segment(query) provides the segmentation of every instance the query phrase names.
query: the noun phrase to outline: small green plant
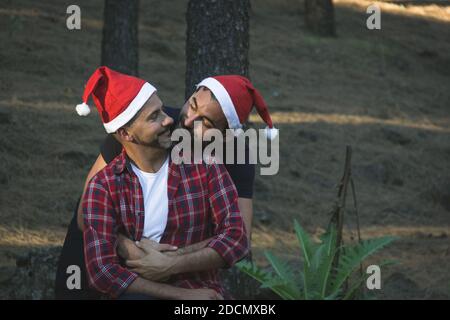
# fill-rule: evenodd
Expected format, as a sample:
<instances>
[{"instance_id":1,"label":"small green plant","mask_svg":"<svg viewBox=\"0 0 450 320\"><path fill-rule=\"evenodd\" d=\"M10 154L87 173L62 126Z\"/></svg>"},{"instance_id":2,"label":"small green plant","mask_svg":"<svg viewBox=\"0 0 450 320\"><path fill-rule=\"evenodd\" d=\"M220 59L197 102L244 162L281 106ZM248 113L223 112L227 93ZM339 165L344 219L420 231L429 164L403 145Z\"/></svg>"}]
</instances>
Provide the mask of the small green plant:
<instances>
[{"instance_id":1,"label":"small green plant","mask_svg":"<svg viewBox=\"0 0 450 320\"><path fill-rule=\"evenodd\" d=\"M336 246L337 233L334 225L330 225L328 231L321 237L321 243L313 243L309 235L303 230L298 222L294 221L295 232L298 239L303 257L303 266L296 271L286 262L279 259L266 250L265 255L272 267L273 271L266 271L247 261L242 261L237 264L238 268L261 283L263 288L269 288L283 299L290 300L301 300L322 299L326 300L337 299L353 299L361 285L366 280L366 275L359 275L359 279L352 281L352 285L348 285L352 276L365 259L394 240L394 237L384 237L364 240L354 245ZM380 265L385 265L391 262L386 262ZM337 253L339 257L336 263Z\"/></svg>"}]
</instances>

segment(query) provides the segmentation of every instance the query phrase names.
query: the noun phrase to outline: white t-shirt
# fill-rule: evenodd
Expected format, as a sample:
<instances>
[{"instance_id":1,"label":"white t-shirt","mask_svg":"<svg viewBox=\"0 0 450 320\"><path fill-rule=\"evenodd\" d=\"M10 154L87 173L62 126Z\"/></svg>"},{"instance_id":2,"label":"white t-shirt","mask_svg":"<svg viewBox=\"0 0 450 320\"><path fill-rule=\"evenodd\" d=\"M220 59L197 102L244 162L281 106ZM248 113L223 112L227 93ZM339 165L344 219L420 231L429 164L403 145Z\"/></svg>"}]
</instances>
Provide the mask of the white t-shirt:
<instances>
[{"instance_id":1,"label":"white t-shirt","mask_svg":"<svg viewBox=\"0 0 450 320\"><path fill-rule=\"evenodd\" d=\"M134 172L138 178L143 192L145 213L144 224L143 237L159 242L167 225L168 211L168 197L167 193L168 187L167 188L168 172L168 156L164 163L158 172L152 173L144 172L131 163L131 165Z\"/></svg>"}]
</instances>

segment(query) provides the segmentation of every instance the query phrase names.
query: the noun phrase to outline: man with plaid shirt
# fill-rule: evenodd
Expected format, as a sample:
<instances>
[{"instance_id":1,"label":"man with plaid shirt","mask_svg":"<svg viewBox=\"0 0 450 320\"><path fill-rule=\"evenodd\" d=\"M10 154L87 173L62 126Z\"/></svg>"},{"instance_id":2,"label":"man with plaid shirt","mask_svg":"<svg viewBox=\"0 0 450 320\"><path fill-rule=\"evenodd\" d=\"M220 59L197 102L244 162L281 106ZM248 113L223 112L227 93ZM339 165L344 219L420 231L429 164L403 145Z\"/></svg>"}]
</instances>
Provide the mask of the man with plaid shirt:
<instances>
[{"instance_id":1,"label":"man with plaid shirt","mask_svg":"<svg viewBox=\"0 0 450 320\"><path fill-rule=\"evenodd\" d=\"M219 268L230 266L247 254L248 244L244 226L237 204L238 195L229 174L222 164L176 164L170 159L168 150L171 144L169 128L173 120L162 111L162 104L153 87L140 79L124 75L102 66L91 77L86 86L83 104L76 107L79 114L86 113L88 97L92 94L107 131L113 134L124 147L123 153L92 178L88 185L82 203L85 228L83 234L86 265L90 286L114 299L129 294L138 294L153 298L182 299L220 299L227 296L220 282L217 272ZM142 240L145 234L149 234L160 243L159 250L145 250L148 254L145 259L151 259L154 270L142 269L139 264L128 261L128 265L135 269L126 268L118 257L119 233L135 241ZM141 178L149 174L161 174L167 191L158 199L150 197ZM198 243L205 243L197 250L180 255L167 255L159 251L173 247L188 247ZM150 190L160 189L161 185L151 185ZM149 213L149 207L157 210Z\"/></svg>"}]
</instances>

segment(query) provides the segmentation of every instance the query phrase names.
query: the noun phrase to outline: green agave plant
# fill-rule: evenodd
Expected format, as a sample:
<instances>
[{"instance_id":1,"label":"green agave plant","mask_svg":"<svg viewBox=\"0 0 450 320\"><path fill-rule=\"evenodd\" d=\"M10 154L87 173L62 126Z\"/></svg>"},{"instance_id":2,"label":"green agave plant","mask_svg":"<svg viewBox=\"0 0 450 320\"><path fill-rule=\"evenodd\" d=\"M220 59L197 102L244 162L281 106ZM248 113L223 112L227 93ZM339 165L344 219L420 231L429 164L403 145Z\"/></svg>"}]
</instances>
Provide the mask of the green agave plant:
<instances>
[{"instance_id":1,"label":"green agave plant","mask_svg":"<svg viewBox=\"0 0 450 320\"><path fill-rule=\"evenodd\" d=\"M298 222L294 221L295 232L300 245L304 260L302 268L295 270L287 263L279 259L269 252L265 252L265 256L271 264L273 271L266 271L247 261L242 261L237 264L238 269L254 278L262 284L261 288L269 288L283 299L292 300L316 300L349 299L354 298L361 285L366 279L366 275L361 276L348 287L348 281L364 260L371 255L394 240L394 237L384 237L365 240L353 245L347 245L336 248L336 229L332 225L321 238L321 242L317 244L312 242L310 237L301 227ZM339 262L336 268L333 268L333 261L339 251ZM386 265L393 262L385 262L379 265Z\"/></svg>"}]
</instances>

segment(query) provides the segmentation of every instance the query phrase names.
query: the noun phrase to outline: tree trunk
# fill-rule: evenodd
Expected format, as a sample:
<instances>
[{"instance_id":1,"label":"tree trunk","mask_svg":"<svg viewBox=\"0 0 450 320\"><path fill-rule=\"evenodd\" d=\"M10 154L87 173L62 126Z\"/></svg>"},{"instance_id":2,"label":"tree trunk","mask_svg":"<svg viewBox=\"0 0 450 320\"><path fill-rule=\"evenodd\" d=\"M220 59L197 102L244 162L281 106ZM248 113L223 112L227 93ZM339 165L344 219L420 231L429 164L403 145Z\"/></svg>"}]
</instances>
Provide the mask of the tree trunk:
<instances>
[{"instance_id":1,"label":"tree trunk","mask_svg":"<svg viewBox=\"0 0 450 320\"><path fill-rule=\"evenodd\" d=\"M138 20L139 0L105 0L103 34L101 60L101 64L123 73L133 75L138 75Z\"/></svg>"},{"instance_id":2,"label":"tree trunk","mask_svg":"<svg viewBox=\"0 0 450 320\"><path fill-rule=\"evenodd\" d=\"M224 74L237 74L249 77L248 74L249 63L248 59L249 43L249 22L250 0L233 1L227 0L189 0L186 17L187 25L185 95L187 99L195 90L195 85L205 77Z\"/></svg>"},{"instance_id":3,"label":"tree trunk","mask_svg":"<svg viewBox=\"0 0 450 320\"><path fill-rule=\"evenodd\" d=\"M317 34L324 36L335 36L334 6L333 5L332 0L305 0L305 17L306 27L311 31Z\"/></svg>"}]
</instances>

